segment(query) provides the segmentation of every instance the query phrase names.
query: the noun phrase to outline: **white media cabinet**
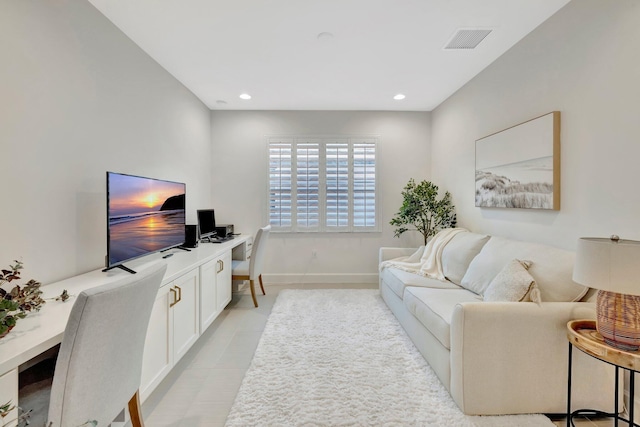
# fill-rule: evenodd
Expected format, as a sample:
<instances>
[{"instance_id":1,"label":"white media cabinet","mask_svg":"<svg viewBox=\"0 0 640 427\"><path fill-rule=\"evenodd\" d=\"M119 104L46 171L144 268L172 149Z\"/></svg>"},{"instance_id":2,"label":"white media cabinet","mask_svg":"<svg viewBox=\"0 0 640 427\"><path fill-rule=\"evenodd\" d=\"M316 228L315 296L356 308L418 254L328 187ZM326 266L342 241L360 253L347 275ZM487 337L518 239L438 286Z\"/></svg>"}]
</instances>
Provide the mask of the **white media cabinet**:
<instances>
[{"instance_id":1,"label":"white media cabinet","mask_svg":"<svg viewBox=\"0 0 640 427\"><path fill-rule=\"evenodd\" d=\"M201 243L189 252L176 249L161 254L157 253L127 263L127 267L139 271L153 263L166 262L167 270L156 298L146 337L140 390L142 402L146 399L232 299L232 259L246 260L251 255L252 237L241 235L222 243ZM26 366L29 361L60 343L76 295L83 290L110 282L131 274L120 269L105 271L97 270L41 287L44 298L49 299L39 312L31 314L19 321L14 329L5 337L0 340L0 406L9 401L18 405L18 375L22 366ZM53 300L65 288L72 297L65 302ZM16 415L14 410L5 420L12 420ZM170 253L174 255L166 259L162 257Z\"/></svg>"}]
</instances>

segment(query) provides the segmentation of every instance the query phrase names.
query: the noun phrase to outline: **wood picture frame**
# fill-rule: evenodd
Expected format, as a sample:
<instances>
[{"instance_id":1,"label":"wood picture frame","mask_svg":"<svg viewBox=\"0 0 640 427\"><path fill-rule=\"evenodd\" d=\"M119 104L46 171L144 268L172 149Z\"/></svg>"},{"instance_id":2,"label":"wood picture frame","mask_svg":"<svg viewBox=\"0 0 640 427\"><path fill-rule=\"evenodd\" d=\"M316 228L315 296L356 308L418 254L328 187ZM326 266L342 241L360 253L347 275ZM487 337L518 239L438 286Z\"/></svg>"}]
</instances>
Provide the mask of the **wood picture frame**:
<instances>
[{"instance_id":1,"label":"wood picture frame","mask_svg":"<svg viewBox=\"0 0 640 427\"><path fill-rule=\"evenodd\" d=\"M475 206L482 207L516 208L554 210L560 210L560 111L554 111L476 140L475 171L476 192L475 197Z\"/></svg>"}]
</instances>

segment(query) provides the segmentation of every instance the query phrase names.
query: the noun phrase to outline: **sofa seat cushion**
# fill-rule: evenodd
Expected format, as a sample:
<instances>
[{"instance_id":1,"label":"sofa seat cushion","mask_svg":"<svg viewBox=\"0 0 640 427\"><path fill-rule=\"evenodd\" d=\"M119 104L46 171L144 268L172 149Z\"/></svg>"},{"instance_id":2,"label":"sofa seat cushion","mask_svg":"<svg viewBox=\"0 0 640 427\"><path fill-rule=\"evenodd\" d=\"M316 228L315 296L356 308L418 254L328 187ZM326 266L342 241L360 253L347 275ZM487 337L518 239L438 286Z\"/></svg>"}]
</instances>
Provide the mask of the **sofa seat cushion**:
<instances>
[{"instance_id":1,"label":"sofa seat cushion","mask_svg":"<svg viewBox=\"0 0 640 427\"><path fill-rule=\"evenodd\" d=\"M579 301L589 289L574 282L572 278L575 254L569 251L545 245L518 241L493 236L483 247L479 254L472 260L461 282L461 286L482 296L491 282L505 266L505 265L515 258L532 261L529 272L536 282L540 292L541 300L547 302L564 302Z\"/></svg>"},{"instance_id":2,"label":"sofa seat cushion","mask_svg":"<svg viewBox=\"0 0 640 427\"><path fill-rule=\"evenodd\" d=\"M408 311L434 335L446 349L450 349L450 326L455 306L460 303L465 302L482 302L481 298L477 295L467 290L461 288L453 289L439 289L409 286L405 288L403 302Z\"/></svg>"},{"instance_id":3,"label":"sofa seat cushion","mask_svg":"<svg viewBox=\"0 0 640 427\"><path fill-rule=\"evenodd\" d=\"M384 268L381 273L381 278L387 285L398 297L402 299L404 294L404 290L406 286L425 287L443 289L460 289L460 287L450 282L445 282L415 274L391 267L392 268Z\"/></svg>"}]
</instances>

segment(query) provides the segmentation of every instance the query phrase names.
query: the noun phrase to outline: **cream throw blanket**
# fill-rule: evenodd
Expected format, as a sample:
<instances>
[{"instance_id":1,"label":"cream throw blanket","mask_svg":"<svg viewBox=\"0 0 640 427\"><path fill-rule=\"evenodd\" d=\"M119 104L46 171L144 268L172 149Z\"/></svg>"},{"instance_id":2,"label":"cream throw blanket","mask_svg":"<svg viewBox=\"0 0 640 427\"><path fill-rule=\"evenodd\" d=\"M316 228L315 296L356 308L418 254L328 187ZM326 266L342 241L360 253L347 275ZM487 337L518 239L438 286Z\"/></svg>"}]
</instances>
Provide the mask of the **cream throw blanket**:
<instances>
[{"instance_id":1,"label":"cream throw blanket","mask_svg":"<svg viewBox=\"0 0 640 427\"><path fill-rule=\"evenodd\" d=\"M442 266L442 252L447 244L457 233L469 231L463 228L452 228L446 229L439 232L428 242L420 259L418 262L411 262L413 256L397 258L392 260L384 261L380 267L380 271L385 268L391 267L442 281L446 281Z\"/></svg>"}]
</instances>

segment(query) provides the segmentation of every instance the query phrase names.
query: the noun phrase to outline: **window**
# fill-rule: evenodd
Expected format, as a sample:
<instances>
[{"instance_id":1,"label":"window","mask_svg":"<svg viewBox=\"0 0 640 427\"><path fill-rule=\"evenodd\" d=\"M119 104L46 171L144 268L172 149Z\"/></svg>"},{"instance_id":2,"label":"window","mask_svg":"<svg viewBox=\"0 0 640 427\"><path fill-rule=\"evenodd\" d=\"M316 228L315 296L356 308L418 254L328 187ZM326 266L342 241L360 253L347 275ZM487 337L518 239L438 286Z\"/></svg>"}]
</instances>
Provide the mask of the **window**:
<instances>
[{"instance_id":1,"label":"window","mask_svg":"<svg viewBox=\"0 0 640 427\"><path fill-rule=\"evenodd\" d=\"M294 137L278 138L269 138L269 221L274 231L313 232L351 232L378 231L376 159L376 139L369 137L365 138L341 137Z\"/></svg>"}]
</instances>

